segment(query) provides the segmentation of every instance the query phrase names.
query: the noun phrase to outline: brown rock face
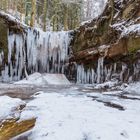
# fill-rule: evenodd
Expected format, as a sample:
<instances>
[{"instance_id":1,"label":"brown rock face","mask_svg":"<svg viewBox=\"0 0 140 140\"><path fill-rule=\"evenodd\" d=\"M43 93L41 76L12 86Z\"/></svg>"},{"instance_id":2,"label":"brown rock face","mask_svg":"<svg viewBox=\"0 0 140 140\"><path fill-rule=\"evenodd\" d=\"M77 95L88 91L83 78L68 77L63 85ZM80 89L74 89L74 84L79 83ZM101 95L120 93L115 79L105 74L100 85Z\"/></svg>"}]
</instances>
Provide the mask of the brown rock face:
<instances>
[{"instance_id":1,"label":"brown rock face","mask_svg":"<svg viewBox=\"0 0 140 140\"><path fill-rule=\"evenodd\" d=\"M128 77L133 73L134 74L135 73L134 66L135 64L140 65L138 62L140 58L137 54L140 49L140 24L139 27L139 31L137 30L132 30L131 26L137 26L140 22L140 0L135 1L133 0L126 1L120 2L116 1L108 0L108 4L106 6L103 13L96 19L95 19L90 23L86 23L86 24L81 26L78 30L74 31L74 36L72 42L71 40L71 44L73 52L73 56L71 61L75 61L80 64L83 64L85 68L92 68L97 69L97 62L100 57L104 57L104 67L109 67L112 65L112 67L115 63L119 64L117 66L118 72L119 70L121 74L122 68L122 63L125 63L129 72ZM124 81L129 79L127 78L122 78L124 79ZM139 71L138 74L140 74ZM126 73L128 72L123 72Z\"/></svg>"}]
</instances>

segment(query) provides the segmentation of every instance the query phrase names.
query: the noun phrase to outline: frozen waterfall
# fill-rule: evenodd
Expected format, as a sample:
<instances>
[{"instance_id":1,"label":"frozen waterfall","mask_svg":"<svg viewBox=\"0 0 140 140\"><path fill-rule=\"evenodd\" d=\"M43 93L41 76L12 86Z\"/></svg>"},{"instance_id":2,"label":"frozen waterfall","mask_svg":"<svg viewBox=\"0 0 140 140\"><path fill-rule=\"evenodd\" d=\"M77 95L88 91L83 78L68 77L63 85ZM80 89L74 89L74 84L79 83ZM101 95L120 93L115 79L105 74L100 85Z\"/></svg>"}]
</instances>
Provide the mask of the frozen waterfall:
<instances>
[{"instance_id":1,"label":"frozen waterfall","mask_svg":"<svg viewBox=\"0 0 140 140\"><path fill-rule=\"evenodd\" d=\"M89 84L96 83L101 83L113 79L117 79L120 81L131 81L134 79L138 79L140 71L139 65L140 67L140 61L133 63L132 70L127 64L119 62L119 64L115 63L105 65L105 57L99 57L97 61L90 62L91 67L84 67L84 64L78 64L74 62L69 62L70 48L69 46L71 38L70 33L65 31L57 32L44 32L37 30L29 28L26 33L20 34L9 32L8 35L8 46L7 53L4 49L0 53L0 64L1 72L0 81L4 82L8 82L17 81L25 78L26 73L31 74L35 72L46 73L61 73L66 75L69 80L73 80L77 83L85 83L83 84L91 83Z\"/></svg>"},{"instance_id":2,"label":"frozen waterfall","mask_svg":"<svg viewBox=\"0 0 140 140\"><path fill-rule=\"evenodd\" d=\"M23 35L11 33L8 33L8 58L7 63L1 73L1 81L5 82L9 82L13 80L16 81L22 79L24 76L24 69L26 68L28 72L28 73L39 72L44 73L42 72L53 73L64 73L65 69L65 64L68 60L68 55L69 37L69 33L64 31L60 32L45 32L29 29L28 29L27 33L24 33ZM4 57L2 52L0 55L0 63L3 61Z\"/></svg>"}]
</instances>

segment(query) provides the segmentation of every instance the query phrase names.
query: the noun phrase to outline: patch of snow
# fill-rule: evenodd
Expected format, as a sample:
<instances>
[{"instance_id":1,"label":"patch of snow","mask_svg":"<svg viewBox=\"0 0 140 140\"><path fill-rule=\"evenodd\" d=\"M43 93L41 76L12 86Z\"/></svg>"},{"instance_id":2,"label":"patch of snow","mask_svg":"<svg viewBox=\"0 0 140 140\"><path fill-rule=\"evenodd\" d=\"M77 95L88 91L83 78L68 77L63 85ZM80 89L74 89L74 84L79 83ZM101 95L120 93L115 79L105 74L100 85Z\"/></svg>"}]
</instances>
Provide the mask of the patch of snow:
<instances>
[{"instance_id":1,"label":"patch of snow","mask_svg":"<svg viewBox=\"0 0 140 140\"><path fill-rule=\"evenodd\" d=\"M137 35L140 35L140 24L135 24L133 25L128 26L130 27L124 28L124 29L121 35L121 36L125 36L131 33L137 33Z\"/></svg>"},{"instance_id":2,"label":"patch of snow","mask_svg":"<svg viewBox=\"0 0 140 140\"><path fill-rule=\"evenodd\" d=\"M29 75L28 79L24 79L20 81L13 83L16 84L27 84L31 85L29 84L34 85L45 85L49 84L56 85L69 85L70 83L67 78L66 78L64 74L52 74L46 73L42 74L35 72L37 73L34 73L30 75Z\"/></svg>"},{"instance_id":3,"label":"patch of snow","mask_svg":"<svg viewBox=\"0 0 140 140\"><path fill-rule=\"evenodd\" d=\"M117 85L118 83L117 79L116 81L108 81L101 84L94 85L96 86L93 88L98 89L107 88L111 88Z\"/></svg>"},{"instance_id":4,"label":"patch of snow","mask_svg":"<svg viewBox=\"0 0 140 140\"><path fill-rule=\"evenodd\" d=\"M22 22L20 22L20 19L13 16L9 13L6 13L2 10L0 10L0 14L4 16L6 16L12 21L17 22L20 26L20 24L25 27L29 27L27 25Z\"/></svg>"},{"instance_id":5,"label":"patch of snow","mask_svg":"<svg viewBox=\"0 0 140 140\"><path fill-rule=\"evenodd\" d=\"M25 102L19 99L15 98L11 98L7 96L0 96L0 121L3 120L15 118L13 119L18 118L19 118L20 112L19 108L21 105L25 105Z\"/></svg>"},{"instance_id":6,"label":"patch of snow","mask_svg":"<svg viewBox=\"0 0 140 140\"><path fill-rule=\"evenodd\" d=\"M91 23L92 20L89 20L81 22L81 26L87 23Z\"/></svg>"},{"instance_id":7,"label":"patch of snow","mask_svg":"<svg viewBox=\"0 0 140 140\"><path fill-rule=\"evenodd\" d=\"M62 85L60 84L64 85L68 85L67 84L69 85L70 83L64 74L43 74L43 79L48 82L48 84L60 85L58 84Z\"/></svg>"},{"instance_id":8,"label":"patch of snow","mask_svg":"<svg viewBox=\"0 0 140 140\"><path fill-rule=\"evenodd\" d=\"M105 52L103 51L107 49L110 48L110 45L103 45L98 47L100 48L98 50L102 52Z\"/></svg>"},{"instance_id":9,"label":"patch of snow","mask_svg":"<svg viewBox=\"0 0 140 140\"><path fill-rule=\"evenodd\" d=\"M132 94L136 95L134 94L140 95L140 82L135 83L129 84L126 88L125 87L123 91L128 93Z\"/></svg>"}]
</instances>

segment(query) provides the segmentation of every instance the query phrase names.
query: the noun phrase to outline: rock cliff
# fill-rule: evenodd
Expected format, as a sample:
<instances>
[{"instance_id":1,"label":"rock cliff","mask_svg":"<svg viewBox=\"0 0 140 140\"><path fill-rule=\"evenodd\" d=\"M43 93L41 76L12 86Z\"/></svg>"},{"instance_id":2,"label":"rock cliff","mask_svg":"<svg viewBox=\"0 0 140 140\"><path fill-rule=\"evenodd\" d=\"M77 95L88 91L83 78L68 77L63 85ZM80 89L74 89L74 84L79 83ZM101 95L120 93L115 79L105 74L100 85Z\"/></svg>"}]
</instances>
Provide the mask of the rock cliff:
<instances>
[{"instance_id":1,"label":"rock cliff","mask_svg":"<svg viewBox=\"0 0 140 140\"><path fill-rule=\"evenodd\" d=\"M140 61L139 63L140 55L140 0L130 0L126 1L126 0L121 1L117 0L108 0L108 2L102 14L97 18L93 20L89 23L87 23L81 26L73 32L74 37L71 43L73 54L73 58L72 56L71 61L75 61L81 65L84 65L85 69L90 69L92 68L97 69L98 62L97 60L101 57L105 58L104 59L103 66L104 64L104 69L114 69L112 68L115 64L115 72L117 69L118 73L118 74L122 72L123 69L124 73L122 74L126 76L121 77L121 80L126 81L130 78L134 80L138 80L140 77ZM111 73L113 73L113 70L111 70ZM105 76L103 79L106 80Z\"/></svg>"}]
</instances>

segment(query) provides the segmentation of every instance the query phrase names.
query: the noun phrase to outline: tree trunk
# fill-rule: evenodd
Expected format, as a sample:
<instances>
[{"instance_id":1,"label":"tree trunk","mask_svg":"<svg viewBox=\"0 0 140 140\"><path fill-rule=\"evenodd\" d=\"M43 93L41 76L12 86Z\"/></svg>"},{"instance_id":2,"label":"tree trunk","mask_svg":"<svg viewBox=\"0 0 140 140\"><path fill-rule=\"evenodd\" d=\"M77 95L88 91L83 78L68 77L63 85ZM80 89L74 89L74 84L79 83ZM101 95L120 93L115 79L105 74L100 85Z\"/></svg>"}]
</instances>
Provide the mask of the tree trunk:
<instances>
[{"instance_id":1,"label":"tree trunk","mask_svg":"<svg viewBox=\"0 0 140 140\"><path fill-rule=\"evenodd\" d=\"M68 29L68 5L66 4L65 8L64 12L65 10L64 17L64 30L67 31Z\"/></svg>"},{"instance_id":2,"label":"tree trunk","mask_svg":"<svg viewBox=\"0 0 140 140\"><path fill-rule=\"evenodd\" d=\"M47 15L47 0L44 0L44 2L43 15L44 15L43 20L44 25L43 26L43 30L46 31L46 25L47 19L46 21Z\"/></svg>"},{"instance_id":3,"label":"tree trunk","mask_svg":"<svg viewBox=\"0 0 140 140\"><path fill-rule=\"evenodd\" d=\"M34 27L35 22L36 8L36 0L31 0L32 9L31 16L30 26L33 27Z\"/></svg>"}]
</instances>

